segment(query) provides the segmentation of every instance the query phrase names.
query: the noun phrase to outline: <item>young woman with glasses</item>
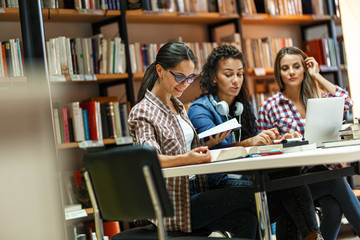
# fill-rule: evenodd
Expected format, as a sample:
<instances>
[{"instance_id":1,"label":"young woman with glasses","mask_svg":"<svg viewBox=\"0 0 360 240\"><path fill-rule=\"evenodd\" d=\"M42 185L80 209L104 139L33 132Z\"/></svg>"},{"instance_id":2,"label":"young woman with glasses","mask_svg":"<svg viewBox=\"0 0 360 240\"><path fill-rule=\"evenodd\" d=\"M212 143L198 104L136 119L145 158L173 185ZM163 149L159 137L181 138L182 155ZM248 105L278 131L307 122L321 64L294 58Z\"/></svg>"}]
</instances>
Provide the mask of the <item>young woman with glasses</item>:
<instances>
[{"instance_id":1,"label":"young woman with glasses","mask_svg":"<svg viewBox=\"0 0 360 240\"><path fill-rule=\"evenodd\" d=\"M159 49L155 62L150 65L146 71L138 95L138 103L131 109L128 122L134 144L147 144L152 146L157 150L160 163L163 168L185 165L206 163L212 160L207 146L200 146L200 142L195 130L189 119L182 103L177 99L197 77L194 73L197 62L191 49L184 44L171 42L166 44ZM190 176L167 178L166 182L169 196L173 203L175 217L166 219L167 230L172 231L195 232L199 230L230 232L236 237L255 238L257 231L257 221L255 203L253 191L250 187L244 188L240 191L234 188L219 189L209 191L206 174Z\"/></svg>"}]
</instances>

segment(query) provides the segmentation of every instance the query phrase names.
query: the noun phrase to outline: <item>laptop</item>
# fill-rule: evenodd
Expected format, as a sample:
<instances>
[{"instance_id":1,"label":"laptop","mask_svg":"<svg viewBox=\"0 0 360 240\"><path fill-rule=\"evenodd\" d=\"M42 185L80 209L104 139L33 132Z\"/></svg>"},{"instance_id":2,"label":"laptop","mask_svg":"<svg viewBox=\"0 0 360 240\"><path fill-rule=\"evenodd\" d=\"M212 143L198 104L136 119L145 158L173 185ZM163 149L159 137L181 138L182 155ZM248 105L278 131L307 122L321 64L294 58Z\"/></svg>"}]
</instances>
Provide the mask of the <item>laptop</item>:
<instances>
[{"instance_id":1,"label":"laptop","mask_svg":"<svg viewBox=\"0 0 360 240\"><path fill-rule=\"evenodd\" d=\"M344 110L344 97L332 97L330 98L318 98L308 99L307 103L305 131L304 138L310 142L308 143L316 143L317 147L323 147L323 141L334 140L339 139L339 130L341 129L342 125Z\"/></svg>"}]
</instances>

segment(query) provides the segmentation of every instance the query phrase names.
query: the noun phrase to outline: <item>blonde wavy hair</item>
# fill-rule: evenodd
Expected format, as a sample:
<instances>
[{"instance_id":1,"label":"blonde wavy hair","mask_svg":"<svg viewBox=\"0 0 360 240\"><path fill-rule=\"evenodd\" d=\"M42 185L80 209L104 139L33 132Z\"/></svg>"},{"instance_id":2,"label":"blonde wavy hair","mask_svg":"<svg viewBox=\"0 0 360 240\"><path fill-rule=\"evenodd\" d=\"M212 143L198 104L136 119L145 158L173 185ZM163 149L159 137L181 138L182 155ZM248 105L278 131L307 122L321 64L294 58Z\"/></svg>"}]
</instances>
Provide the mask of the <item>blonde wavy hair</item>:
<instances>
[{"instance_id":1,"label":"blonde wavy hair","mask_svg":"<svg viewBox=\"0 0 360 240\"><path fill-rule=\"evenodd\" d=\"M285 85L281 77L280 60L286 55L297 55L301 58L304 69L306 69L305 63L304 61L308 56L300 49L296 47L292 46L293 47L285 47L280 50L277 55L275 61L274 67L274 71L275 79L281 91L285 90ZM312 98L320 98L321 96L321 89L318 83L313 79L312 79L307 70L304 72L304 76L303 81L301 85L301 98L306 108L307 99Z\"/></svg>"}]
</instances>

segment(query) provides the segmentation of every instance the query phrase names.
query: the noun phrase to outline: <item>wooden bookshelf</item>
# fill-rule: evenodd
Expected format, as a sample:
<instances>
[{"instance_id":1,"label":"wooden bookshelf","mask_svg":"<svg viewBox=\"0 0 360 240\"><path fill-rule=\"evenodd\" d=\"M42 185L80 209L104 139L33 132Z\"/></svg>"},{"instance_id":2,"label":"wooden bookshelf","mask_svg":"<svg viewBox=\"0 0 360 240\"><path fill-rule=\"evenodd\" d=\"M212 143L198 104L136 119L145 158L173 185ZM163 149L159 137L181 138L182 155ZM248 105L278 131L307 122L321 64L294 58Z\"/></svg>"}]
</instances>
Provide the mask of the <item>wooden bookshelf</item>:
<instances>
[{"instance_id":1,"label":"wooden bookshelf","mask_svg":"<svg viewBox=\"0 0 360 240\"><path fill-rule=\"evenodd\" d=\"M72 142L70 143L65 143L59 144L57 145L57 149L70 149L79 148L79 144L76 142ZM103 139L104 146L105 145L109 145L116 144L116 140L114 139ZM121 145L127 145L128 143L126 142L122 144L118 144Z\"/></svg>"},{"instance_id":2,"label":"wooden bookshelf","mask_svg":"<svg viewBox=\"0 0 360 240\"><path fill-rule=\"evenodd\" d=\"M141 81L144 75L144 73L134 73L133 76L134 81Z\"/></svg>"},{"instance_id":3,"label":"wooden bookshelf","mask_svg":"<svg viewBox=\"0 0 360 240\"><path fill-rule=\"evenodd\" d=\"M42 9L43 18L44 22L97 22L115 17L121 15L120 10L107 10L109 11L101 10L83 11L79 11L75 9ZM0 21L20 21L19 14L19 8L0 8Z\"/></svg>"},{"instance_id":4,"label":"wooden bookshelf","mask_svg":"<svg viewBox=\"0 0 360 240\"><path fill-rule=\"evenodd\" d=\"M265 75L273 75L274 73L274 69L272 68L266 68L264 69L265 71ZM250 76L257 76L255 73L255 69L251 68L248 68L247 70L247 74Z\"/></svg>"},{"instance_id":5,"label":"wooden bookshelf","mask_svg":"<svg viewBox=\"0 0 360 240\"><path fill-rule=\"evenodd\" d=\"M252 24L273 25L306 25L326 22L330 20L330 16L326 15L325 16L307 15L301 15L297 16L291 15L283 15L275 16L268 14L258 14L248 15L242 14L241 16L242 24Z\"/></svg>"},{"instance_id":6,"label":"wooden bookshelf","mask_svg":"<svg viewBox=\"0 0 360 240\"><path fill-rule=\"evenodd\" d=\"M176 12L148 12L140 10L130 10L126 12L127 23L151 23L172 24L176 23L193 24L214 24L224 22L230 20L238 19L239 16L237 15L224 16L217 12L198 13L194 13L184 14Z\"/></svg>"}]
</instances>

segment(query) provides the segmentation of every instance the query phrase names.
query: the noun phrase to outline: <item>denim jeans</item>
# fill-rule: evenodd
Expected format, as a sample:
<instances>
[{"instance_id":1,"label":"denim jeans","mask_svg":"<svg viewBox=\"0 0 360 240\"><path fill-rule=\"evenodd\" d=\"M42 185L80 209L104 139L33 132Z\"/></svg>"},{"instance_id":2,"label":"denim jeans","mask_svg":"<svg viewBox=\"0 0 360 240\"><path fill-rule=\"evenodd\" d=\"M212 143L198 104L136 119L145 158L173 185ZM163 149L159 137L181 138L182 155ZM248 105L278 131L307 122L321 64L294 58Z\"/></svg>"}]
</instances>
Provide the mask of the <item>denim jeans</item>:
<instances>
[{"instance_id":1,"label":"denim jeans","mask_svg":"<svg viewBox=\"0 0 360 240\"><path fill-rule=\"evenodd\" d=\"M276 227L276 234L277 240L286 240L299 239L298 231L299 231L303 239L313 232L320 232L316 219L313 202L309 188L307 185L284 189L268 193L270 216L271 220L277 222ZM270 174L270 179L275 179L283 177L287 177L297 175L301 173L301 168L286 168Z\"/></svg>"},{"instance_id":2,"label":"denim jeans","mask_svg":"<svg viewBox=\"0 0 360 240\"><path fill-rule=\"evenodd\" d=\"M350 186L344 178L339 178L335 179L317 183L310 184L309 187L312 194L313 199L318 201L322 209L321 223L320 228L323 236L325 240L329 240L336 239L338 234L341 218L343 213L355 231L359 236L360 232L360 205L358 200L354 194Z\"/></svg>"},{"instance_id":3,"label":"denim jeans","mask_svg":"<svg viewBox=\"0 0 360 240\"><path fill-rule=\"evenodd\" d=\"M244 182L245 186L237 185L236 187L226 184L227 180L221 182L223 185L210 185L210 190L206 192L198 192L196 188L196 181L190 181L191 203L191 218L193 231L206 228L212 231L220 230L221 231L228 231L232 233L234 237L238 237L255 239L257 235L257 219L255 202L254 197L254 192L252 187L246 187L249 182Z\"/></svg>"}]
</instances>

